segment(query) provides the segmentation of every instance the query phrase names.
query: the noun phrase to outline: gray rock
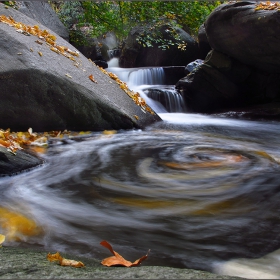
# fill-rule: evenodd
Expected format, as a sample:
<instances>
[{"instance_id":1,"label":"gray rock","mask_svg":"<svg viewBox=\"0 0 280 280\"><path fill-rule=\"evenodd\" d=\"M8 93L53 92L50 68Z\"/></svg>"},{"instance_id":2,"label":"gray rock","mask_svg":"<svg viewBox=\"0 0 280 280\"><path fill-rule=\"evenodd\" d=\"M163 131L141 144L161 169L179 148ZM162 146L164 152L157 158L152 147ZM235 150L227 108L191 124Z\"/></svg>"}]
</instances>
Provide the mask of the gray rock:
<instances>
[{"instance_id":1,"label":"gray rock","mask_svg":"<svg viewBox=\"0 0 280 280\"><path fill-rule=\"evenodd\" d=\"M239 277L226 276L218 275L208 272L189 269L181 269L177 268L148 266L148 258L141 266L129 268L123 267L105 267L100 264L101 260L87 258L74 256L70 254L61 254L64 258L82 261L86 266L81 268L65 267L61 266L56 263L50 262L47 259L47 252L19 248L5 247L3 246L0 250L0 279L85 279L168 279L235 279Z\"/></svg>"},{"instance_id":2,"label":"gray rock","mask_svg":"<svg viewBox=\"0 0 280 280\"><path fill-rule=\"evenodd\" d=\"M56 33L64 39L68 41L69 41L69 33L65 26L61 22L56 14L49 4L45 1L17 1L18 11L39 22L47 27Z\"/></svg>"},{"instance_id":3,"label":"gray rock","mask_svg":"<svg viewBox=\"0 0 280 280\"><path fill-rule=\"evenodd\" d=\"M0 127L4 129L9 128L14 131L25 131L31 126L34 131L67 130L85 130L98 131L108 129L123 129L140 128L159 120L159 116L145 112L122 90L118 84L82 55L75 57L76 62L51 50L48 44L37 44L38 38L32 35L28 36L17 32L15 28L4 23L0 22L0 80L1 92L0 115ZM38 25L43 30L47 28L12 8L5 9L3 4L0 4L0 14L14 17L15 21L33 26ZM61 46L65 46L73 51L77 50L54 32L48 31L57 37L56 43ZM91 74L94 78L96 83L88 79Z\"/></svg>"}]
</instances>

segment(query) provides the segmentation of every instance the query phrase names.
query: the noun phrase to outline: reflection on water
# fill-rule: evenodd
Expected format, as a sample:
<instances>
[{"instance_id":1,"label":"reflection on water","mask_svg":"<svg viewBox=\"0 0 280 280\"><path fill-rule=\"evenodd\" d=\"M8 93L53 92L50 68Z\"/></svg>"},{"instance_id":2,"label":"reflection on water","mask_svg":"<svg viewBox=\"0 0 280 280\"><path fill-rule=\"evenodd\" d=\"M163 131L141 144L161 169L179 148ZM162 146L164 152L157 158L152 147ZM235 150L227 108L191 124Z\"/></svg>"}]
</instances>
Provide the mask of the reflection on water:
<instances>
[{"instance_id":1,"label":"reflection on water","mask_svg":"<svg viewBox=\"0 0 280 280\"><path fill-rule=\"evenodd\" d=\"M19 213L35 221L41 232L20 241L21 246L44 246L47 250L63 251L95 257L101 259L107 256L107 252L98 243L104 239L110 242L116 251L121 253L125 258L134 259L152 249L148 259L143 265L160 265L215 270L221 273L227 273L220 268L231 259L243 258L252 259L259 258L280 248L280 218L279 213L280 175L280 140L279 123L246 121L209 117L201 115L183 114L160 114L164 121L153 125L144 130L124 131L109 135L95 133L78 141L70 140L52 144L43 156L47 161L46 165L31 172L0 180L0 208ZM16 246L15 241L9 241L7 245ZM280 276L280 272L277 267L276 275Z\"/></svg>"}]
</instances>

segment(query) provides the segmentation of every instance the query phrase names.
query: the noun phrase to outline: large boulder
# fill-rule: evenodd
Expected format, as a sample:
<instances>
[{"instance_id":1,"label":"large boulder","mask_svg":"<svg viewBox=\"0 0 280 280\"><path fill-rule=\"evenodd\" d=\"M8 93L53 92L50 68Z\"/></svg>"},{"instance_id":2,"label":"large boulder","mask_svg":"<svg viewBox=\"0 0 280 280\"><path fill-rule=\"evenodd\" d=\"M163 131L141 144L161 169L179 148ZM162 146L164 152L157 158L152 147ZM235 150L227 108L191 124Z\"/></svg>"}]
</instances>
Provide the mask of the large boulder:
<instances>
[{"instance_id":1,"label":"large boulder","mask_svg":"<svg viewBox=\"0 0 280 280\"><path fill-rule=\"evenodd\" d=\"M67 130L90 130L94 131L108 129L130 129L135 127L139 128L159 120L159 116L145 111L121 88L118 83L103 72L83 55L75 56L77 50L66 41L37 22L12 8L5 9L4 5L0 3L0 15L10 16L17 22L32 26L38 25L41 30L46 30L57 37L56 46L65 47L72 51L72 55L65 51L65 56L60 53L51 45L35 36L20 32L16 28L0 21L0 83L1 87L0 120L0 127L4 129L19 130L25 131L31 126L34 131Z\"/></svg>"},{"instance_id":2,"label":"large boulder","mask_svg":"<svg viewBox=\"0 0 280 280\"><path fill-rule=\"evenodd\" d=\"M45 1L17 1L17 3L18 11L39 22L53 31L66 40L69 41L69 33L65 26L62 23L54 11L49 4Z\"/></svg>"},{"instance_id":3,"label":"large boulder","mask_svg":"<svg viewBox=\"0 0 280 280\"><path fill-rule=\"evenodd\" d=\"M181 49L176 45L176 41L173 34L168 26L164 25L157 29L160 34L161 34L163 39L170 40L175 44L166 49L159 48L160 44L153 43L153 46L145 47L139 43L137 39L141 37L142 33L143 35L147 27L141 26L133 28L126 39L121 53L119 62L121 67L127 67L125 68L136 67L159 66L183 66L195 59L199 56L199 51L197 43L187 32L180 28L176 28L174 29L177 35L181 42L185 44L185 49Z\"/></svg>"},{"instance_id":4,"label":"large boulder","mask_svg":"<svg viewBox=\"0 0 280 280\"><path fill-rule=\"evenodd\" d=\"M236 59L245 64L253 66L259 69L274 73L280 73L280 42L279 38L280 28L280 13L275 4L275 9L271 6L272 9L268 10L262 9L256 10L257 5L261 2L249 1L232 1L219 6L210 14L205 23L205 28L209 44L212 49L219 51Z\"/></svg>"},{"instance_id":5,"label":"large boulder","mask_svg":"<svg viewBox=\"0 0 280 280\"><path fill-rule=\"evenodd\" d=\"M208 53L203 64L197 67L189 74L185 77L179 80L176 84L176 88L183 96L187 104L188 110L194 112L204 112L211 113L220 110L254 105L280 101L280 74L276 73L270 73L256 69L218 51L213 50Z\"/></svg>"}]
</instances>

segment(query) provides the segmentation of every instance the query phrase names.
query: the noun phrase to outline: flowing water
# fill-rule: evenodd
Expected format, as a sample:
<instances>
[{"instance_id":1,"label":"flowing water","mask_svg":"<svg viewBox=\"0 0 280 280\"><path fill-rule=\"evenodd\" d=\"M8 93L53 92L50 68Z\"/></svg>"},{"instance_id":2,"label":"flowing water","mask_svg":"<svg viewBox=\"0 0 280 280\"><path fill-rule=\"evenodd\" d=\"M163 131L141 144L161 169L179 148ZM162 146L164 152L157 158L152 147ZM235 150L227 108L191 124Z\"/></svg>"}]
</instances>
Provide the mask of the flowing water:
<instances>
[{"instance_id":1,"label":"flowing water","mask_svg":"<svg viewBox=\"0 0 280 280\"><path fill-rule=\"evenodd\" d=\"M53 252L58 251L93 257L100 259L108 257L108 251L99 245L100 241L106 240L112 244L114 249L129 260L134 261L151 249L148 259L142 265L159 265L192 268L213 271L217 273L253 277L257 271L264 278L279 278L280 240L279 236L280 228L280 131L278 122L239 120L206 116L198 114L164 113L160 114L163 120L142 130L119 131L115 134L93 133L86 137L78 138L66 138L52 143L41 155L45 160L45 164L31 171L16 176L0 179L0 230L7 235L6 246L40 247Z\"/></svg>"},{"instance_id":2,"label":"flowing water","mask_svg":"<svg viewBox=\"0 0 280 280\"><path fill-rule=\"evenodd\" d=\"M178 114L161 114L163 121L142 130L121 131L115 134L94 133L88 137L77 140L71 139L53 143L42 155L46 161L44 165L30 172L0 180L1 199L0 204L1 208L14 213L20 213L30 219L34 220L41 232L27 234L16 232L15 225L11 229L6 225L3 229L12 231L17 238L6 243L11 246L42 246L49 250L74 253L99 258L107 257L109 253L98 243L104 239L111 243L116 251L133 261L151 249L150 257L142 265L161 265L212 270L223 265L225 261L237 258L258 258L272 252L280 247L279 231L280 227L279 207L280 191L280 153L279 149L280 141L279 123L235 120L198 115Z\"/></svg>"},{"instance_id":3,"label":"flowing water","mask_svg":"<svg viewBox=\"0 0 280 280\"><path fill-rule=\"evenodd\" d=\"M147 104L154 109L154 111L158 113L175 112L186 112L186 110L182 96L176 91L174 85L165 85L166 78L165 73L163 67L158 67L126 68L122 68L118 67L118 58L114 58L108 62L109 68L106 70L115 74L123 81L127 83L128 87L132 90L139 93L146 101Z\"/></svg>"}]
</instances>

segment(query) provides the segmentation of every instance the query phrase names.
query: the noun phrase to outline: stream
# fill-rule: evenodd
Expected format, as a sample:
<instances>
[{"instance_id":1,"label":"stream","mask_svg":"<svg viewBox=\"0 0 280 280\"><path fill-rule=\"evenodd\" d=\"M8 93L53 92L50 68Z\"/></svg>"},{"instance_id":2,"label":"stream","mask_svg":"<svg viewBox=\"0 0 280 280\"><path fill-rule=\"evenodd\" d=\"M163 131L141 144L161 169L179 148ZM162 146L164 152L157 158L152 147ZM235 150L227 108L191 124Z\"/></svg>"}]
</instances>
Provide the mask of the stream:
<instances>
[{"instance_id":1,"label":"stream","mask_svg":"<svg viewBox=\"0 0 280 280\"><path fill-rule=\"evenodd\" d=\"M251 278L279 278L280 240L280 137L279 122L240 120L196 114L158 112L163 121L154 124L142 130L119 131L111 134L96 132L81 138L66 138L52 142L40 155L45 159L45 164L31 171L14 176L0 179L0 213L17 213L27 219L21 218L22 227L28 227L17 230L15 223L9 226L2 221L3 232L11 236L4 245L40 248L45 250L65 252L101 259L109 256L108 251L99 244L103 240L107 240L115 250L128 260L133 261L146 254L150 248L149 258L141 265L156 265L206 270L222 274L228 274ZM35 221L32 228L27 221Z\"/></svg>"}]
</instances>

